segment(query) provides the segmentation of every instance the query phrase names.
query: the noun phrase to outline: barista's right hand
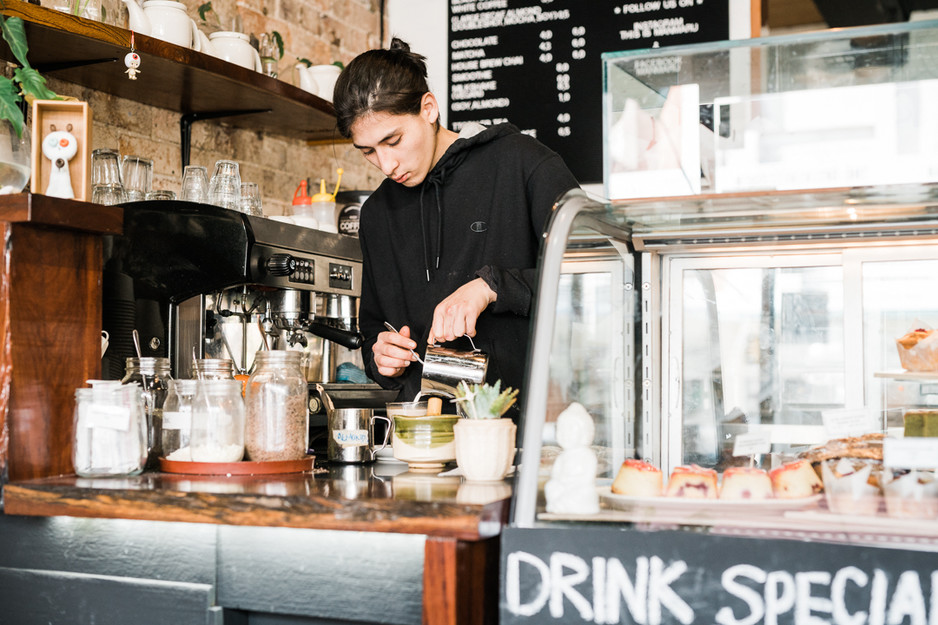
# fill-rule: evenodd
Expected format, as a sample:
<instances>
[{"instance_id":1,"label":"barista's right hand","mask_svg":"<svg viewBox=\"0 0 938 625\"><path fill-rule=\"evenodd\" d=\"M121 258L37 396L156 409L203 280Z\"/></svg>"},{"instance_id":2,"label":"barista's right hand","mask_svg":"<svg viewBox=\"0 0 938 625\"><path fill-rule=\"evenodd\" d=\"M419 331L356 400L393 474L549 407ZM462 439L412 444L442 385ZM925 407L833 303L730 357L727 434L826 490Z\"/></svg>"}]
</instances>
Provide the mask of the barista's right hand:
<instances>
[{"instance_id":1,"label":"barista's right hand","mask_svg":"<svg viewBox=\"0 0 938 625\"><path fill-rule=\"evenodd\" d=\"M415 358L411 350L415 349L418 345L410 337L410 330L408 326L402 326L399 333L388 331L379 333L376 341L372 348L375 363L379 374L385 377L392 378L400 376Z\"/></svg>"}]
</instances>

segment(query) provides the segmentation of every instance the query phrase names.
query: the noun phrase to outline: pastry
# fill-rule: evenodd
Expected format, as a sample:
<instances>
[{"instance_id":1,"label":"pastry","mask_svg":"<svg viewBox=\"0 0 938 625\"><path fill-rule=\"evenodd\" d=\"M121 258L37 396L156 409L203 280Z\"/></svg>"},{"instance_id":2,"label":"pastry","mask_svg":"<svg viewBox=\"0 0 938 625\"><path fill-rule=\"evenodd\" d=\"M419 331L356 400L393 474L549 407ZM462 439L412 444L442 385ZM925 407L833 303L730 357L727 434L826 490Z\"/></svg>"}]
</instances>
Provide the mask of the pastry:
<instances>
[{"instance_id":1,"label":"pastry","mask_svg":"<svg viewBox=\"0 0 938 625\"><path fill-rule=\"evenodd\" d=\"M773 498L772 484L767 472L759 468L753 467L731 467L724 471L719 495L720 499L729 500L744 500Z\"/></svg>"},{"instance_id":2,"label":"pastry","mask_svg":"<svg viewBox=\"0 0 938 625\"><path fill-rule=\"evenodd\" d=\"M908 371L931 371L938 370L938 341L934 331L930 329L918 328L904 335L896 340L896 344L901 366Z\"/></svg>"},{"instance_id":3,"label":"pastry","mask_svg":"<svg viewBox=\"0 0 938 625\"><path fill-rule=\"evenodd\" d=\"M880 491L878 487L871 484L871 472L873 467L870 463L843 458L836 461L830 461L823 463L821 467L826 501L830 511L840 514L867 515L875 515L879 509Z\"/></svg>"},{"instance_id":4,"label":"pastry","mask_svg":"<svg viewBox=\"0 0 938 625\"><path fill-rule=\"evenodd\" d=\"M907 410L904 415L904 436L909 437L938 437L938 411L934 410Z\"/></svg>"},{"instance_id":5,"label":"pastry","mask_svg":"<svg viewBox=\"0 0 938 625\"><path fill-rule=\"evenodd\" d=\"M636 459L628 459L623 462L611 487L612 492L616 494L639 497L652 497L662 495L663 479L661 470L649 463Z\"/></svg>"},{"instance_id":6,"label":"pastry","mask_svg":"<svg viewBox=\"0 0 938 625\"><path fill-rule=\"evenodd\" d=\"M776 498L798 498L809 497L819 493L823 490L822 482L808 460L802 459L778 467L770 471L769 475L772 483L773 493Z\"/></svg>"},{"instance_id":7,"label":"pastry","mask_svg":"<svg viewBox=\"0 0 938 625\"><path fill-rule=\"evenodd\" d=\"M875 460L882 460L883 454L882 449L883 433L872 433L861 436L837 439L833 439L821 446L813 448L799 455L811 463L818 463L826 460L846 457L853 458L861 458Z\"/></svg>"},{"instance_id":8,"label":"pastry","mask_svg":"<svg viewBox=\"0 0 938 625\"><path fill-rule=\"evenodd\" d=\"M671 475L665 494L669 497L680 497L702 499L717 499L718 492L717 471L693 464L691 465L675 467Z\"/></svg>"},{"instance_id":9,"label":"pastry","mask_svg":"<svg viewBox=\"0 0 938 625\"><path fill-rule=\"evenodd\" d=\"M887 515L891 517L905 517L934 519L938 514L938 484L933 471L911 471L897 476L884 486Z\"/></svg>"}]
</instances>

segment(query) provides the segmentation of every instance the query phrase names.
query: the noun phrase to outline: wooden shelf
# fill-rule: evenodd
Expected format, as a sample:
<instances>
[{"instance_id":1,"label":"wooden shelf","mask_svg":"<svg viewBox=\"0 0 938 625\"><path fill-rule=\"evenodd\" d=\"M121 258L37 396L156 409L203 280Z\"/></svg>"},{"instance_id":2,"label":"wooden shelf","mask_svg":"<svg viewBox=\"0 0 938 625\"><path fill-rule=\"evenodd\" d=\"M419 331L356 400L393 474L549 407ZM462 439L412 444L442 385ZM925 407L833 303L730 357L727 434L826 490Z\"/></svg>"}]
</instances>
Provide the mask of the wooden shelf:
<instances>
[{"instance_id":1,"label":"wooden shelf","mask_svg":"<svg viewBox=\"0 0 938 625\"><path fill-rule=\"evenodd\" d=\"M331 103L287 83L199 52L136 33L134 37L135 47L141 58L140 74L137 80L129 80L123 60L130 49L131 31L34 5L20 0L7 0L2 10L3 15L20 17L25 23L31 64L45 76L52 77L134 101L174 111L197 119L214 117L219 112L232 113L218 119L237 127L288 136L308 141L325 141L334 138L335 116ZM9 48L4 42L0 47L0 58L16 62Z\"/></svg>"}]
</instances>

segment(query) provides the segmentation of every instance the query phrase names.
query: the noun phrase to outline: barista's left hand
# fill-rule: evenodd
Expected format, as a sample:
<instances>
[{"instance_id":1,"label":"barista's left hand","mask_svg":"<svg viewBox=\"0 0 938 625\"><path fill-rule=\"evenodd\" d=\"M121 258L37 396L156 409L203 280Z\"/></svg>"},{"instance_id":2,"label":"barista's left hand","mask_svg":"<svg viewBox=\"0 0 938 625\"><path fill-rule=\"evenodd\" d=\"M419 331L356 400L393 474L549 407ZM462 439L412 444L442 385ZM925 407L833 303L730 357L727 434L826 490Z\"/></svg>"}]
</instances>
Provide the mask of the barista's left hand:
<instances>
[{"instance_id":1,"label":"barista's left hand","mask_svg":"<svg viewBox=\"0 0 938 625\"><path fill-rule=\"evenodd\" d=\"M476 332L475 326L477 318L486 307L497 299L497 295L482 278L476 278L462 286L437 305L434 311L432 326L428 338L428 343L432 344L454 340L464 335L475 336Z\"/></svg>"}]
</instances>

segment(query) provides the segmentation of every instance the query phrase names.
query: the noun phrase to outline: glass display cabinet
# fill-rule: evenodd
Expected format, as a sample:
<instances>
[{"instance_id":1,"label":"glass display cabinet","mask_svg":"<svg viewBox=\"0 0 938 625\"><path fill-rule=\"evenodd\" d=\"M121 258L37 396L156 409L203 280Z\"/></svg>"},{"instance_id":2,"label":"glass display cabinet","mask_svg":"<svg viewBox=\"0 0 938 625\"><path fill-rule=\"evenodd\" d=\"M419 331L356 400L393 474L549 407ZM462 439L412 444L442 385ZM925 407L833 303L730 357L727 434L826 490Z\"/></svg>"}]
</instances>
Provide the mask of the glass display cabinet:
<instances>
[{"instance_id":1,"label":"glass display cabinet","mask_svg":"<svg viewBox=\"0 0 938 625\"><path fill-rule=\"evenodd\" d=\"M906 421L911 410L938 415L938 373L906 370L897 341L912 330L938 328L938 22L924 22L605 55L606 203L574 190L561 199L550 223L542 254L522 418L522 448L509 527L502 534L501 623L534 622L548 614L558 622L616 622L628 610L636 622L859 622L860 605L871 621L923 622L915 606L938 605L934 552L938 550L938 434L912 437ZM728 469L765 469L773 485L763 500L747 489L740 500L723 500ZM663 483L653 494L619 495L615 485L630 458L661 474ZM666 487L685 468L713 477L712 498L698 499ZM904 476L913 482L913 507L892 507L887 485ZM807 494L789 497L778 488L806 464ZM655 572L668 576L667 601L654 605Z\"/></svg>"}]
</instances>

